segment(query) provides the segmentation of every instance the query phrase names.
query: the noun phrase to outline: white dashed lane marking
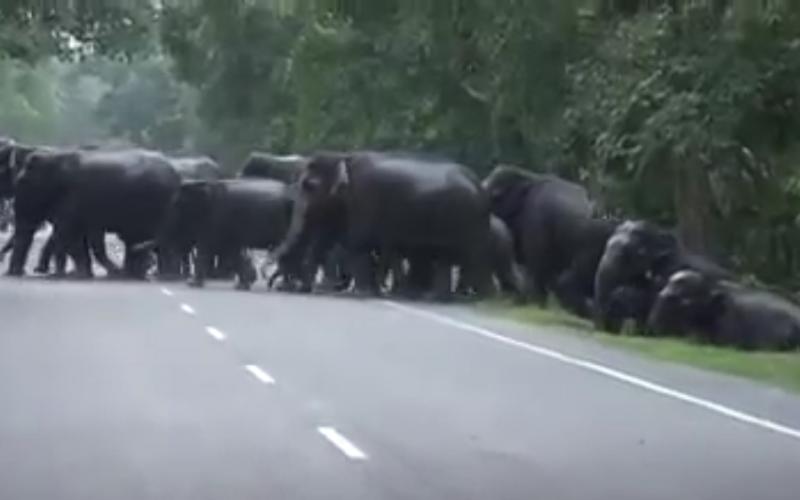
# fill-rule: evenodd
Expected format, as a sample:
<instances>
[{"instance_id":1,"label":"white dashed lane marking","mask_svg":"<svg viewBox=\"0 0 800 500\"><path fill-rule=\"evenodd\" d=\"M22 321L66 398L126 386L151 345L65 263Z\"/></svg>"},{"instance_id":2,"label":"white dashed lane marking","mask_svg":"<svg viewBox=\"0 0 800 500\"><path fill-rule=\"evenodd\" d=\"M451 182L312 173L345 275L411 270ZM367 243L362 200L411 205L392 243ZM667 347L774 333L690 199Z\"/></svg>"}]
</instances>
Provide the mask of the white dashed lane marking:
<instances>
[{"instance_id":1,"label":"white dashed lane marking","mask_svg":"<svg viewBox=\"0 0 800 500\"><path fill-rule=\"evenodd\" d=\"M211 337L220 342L224 341L226 339L226 335L222 332L216 328L212 326L207 326L206 331Z\"/></svg>"},{"instance_id":2,"label":"white dashed lane marking","mask_svg":"<svg viewBox=\"0 0 800 500\"><path fill-rule=\"evenodd\" d=\"M361 461L368 459L367 455L333 427L325 426L317 427L319 433L350 460ZM274 385L276 382L274 378L257 365L245 365L245 370L261 383L268 385ZM222 342L226 340L227 336L220 330L212 326L206 326L205 329L207 334L217 341ZM196 310L190 305L185 303L181 303L180 308L183 312L189 315L197 315ZM174 292L164 287L160 289L162 294L168 297L174 297Z\"/></svg>"},{"instance_id":3,"label":"white dashed lane marking","mask_svg":"<svg viewBox=\"0 0 800 500\"><path fill-rule=\"evenodd\" d=\"M367 460L367 455L357 447L349 440L332 427L327 427L323 426L318 428L318 432L323 436L349 459L354 460Z\"/></svg>"},{"instance_id":4,"label":"white dashed lane marking","mask_svg":"<svg viewBox=\"0 0 800 500\"><path fill-rule=\"evenodd\" d=\"M270 385L275 384L275 379L258 366L256 365L246 365L245 368L251 375L261 382L265 384Z\"/></svg>"}]
</instances>

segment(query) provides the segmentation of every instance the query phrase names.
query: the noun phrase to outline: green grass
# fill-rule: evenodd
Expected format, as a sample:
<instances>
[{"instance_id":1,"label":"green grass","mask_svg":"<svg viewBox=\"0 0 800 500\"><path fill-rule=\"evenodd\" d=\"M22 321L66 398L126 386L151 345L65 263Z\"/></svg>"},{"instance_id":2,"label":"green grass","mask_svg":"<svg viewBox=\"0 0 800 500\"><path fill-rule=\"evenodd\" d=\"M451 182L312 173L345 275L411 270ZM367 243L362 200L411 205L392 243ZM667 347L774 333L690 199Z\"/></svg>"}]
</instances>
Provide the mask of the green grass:
<instances>
[{"instance_id":1,"label":"green grass","mask_svg":"<svg viewBox=\"0 0 800 500\"><path fill-rule=\"evenodd\" d=\"M571 316L558 308L543 309L531 306L515 306L508 303L495 301L481 304L480 308L493 314L510 318L523 323L538 325L567 327L574 335L593 338L604 344L631 351L660 360L686 364L701 368L747 378L777 386L800 393L800 352L786 353L744 352L736 350L702 345L681 339L640 337L628 335L615 335L594 331L590 322Z\"/></svg>"}]
</instances>

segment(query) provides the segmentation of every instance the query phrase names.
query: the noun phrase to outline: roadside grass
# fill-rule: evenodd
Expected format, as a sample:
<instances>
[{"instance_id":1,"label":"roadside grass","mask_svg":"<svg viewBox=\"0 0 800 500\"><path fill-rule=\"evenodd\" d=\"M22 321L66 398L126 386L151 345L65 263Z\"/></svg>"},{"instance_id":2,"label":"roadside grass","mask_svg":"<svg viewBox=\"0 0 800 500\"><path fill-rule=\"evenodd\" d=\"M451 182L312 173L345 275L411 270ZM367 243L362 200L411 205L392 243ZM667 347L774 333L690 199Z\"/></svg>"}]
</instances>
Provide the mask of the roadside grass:
<instances>
[{"instance_id":1,"label":"roadside grass","mask_svg":"<svg viewBox=\"0 0 800 500\"><path fill-rule=\"evenodd\" d=\"M629 335L614 335L594 330L591 322L575 317L556 307L544 309L533 306L519 306L507 301L489 301L481 304L479 308L489 313L508 318L527 324L543 326L558 326L565 327L574 335L597 340L603 344L635 352L659 360L684 364L759 381L800 393L800 352L784 353L744 352L732 349L702 345L685 339L663 338L652 338Z\"/></svg>"}]
</instances>

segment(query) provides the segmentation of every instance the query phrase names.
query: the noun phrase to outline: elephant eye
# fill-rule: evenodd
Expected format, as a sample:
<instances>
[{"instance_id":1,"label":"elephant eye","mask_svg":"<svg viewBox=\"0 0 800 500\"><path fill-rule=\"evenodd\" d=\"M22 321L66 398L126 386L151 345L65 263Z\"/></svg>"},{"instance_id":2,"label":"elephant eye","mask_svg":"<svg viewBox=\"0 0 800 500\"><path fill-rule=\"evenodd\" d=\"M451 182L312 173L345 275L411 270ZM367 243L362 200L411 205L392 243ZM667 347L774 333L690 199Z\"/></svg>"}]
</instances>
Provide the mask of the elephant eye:
<instances>
[{"instance_id":1,"label":"elephant eye","mask_svg":"<svg viewBox=\"0 0 800 500\"><path fill-rule=\"evenodd\" d=\"M301 182L301 187L303 191L309 194L315 193L319 189L321 182L319 178L313 177L304 177Z\"/></svg>"}]
</instances>

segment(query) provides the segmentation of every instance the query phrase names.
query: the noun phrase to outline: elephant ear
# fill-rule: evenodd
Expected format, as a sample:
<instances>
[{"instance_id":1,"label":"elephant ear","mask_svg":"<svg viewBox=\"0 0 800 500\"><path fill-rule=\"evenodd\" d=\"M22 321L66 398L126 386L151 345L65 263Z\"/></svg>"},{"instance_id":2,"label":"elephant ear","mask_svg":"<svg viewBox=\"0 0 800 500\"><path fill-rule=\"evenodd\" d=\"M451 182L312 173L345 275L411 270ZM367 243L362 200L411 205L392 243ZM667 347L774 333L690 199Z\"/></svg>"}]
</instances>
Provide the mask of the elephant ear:
<instances>
[{"instance_id":1,"label":"elephant ear","mask_svg":"<svg viewBox=\"0 0 800 500\"><path fill-rule=\"evenodd\" d=\"M715 288L710 293L708 300L707 305L704 309L700 320L707 325L712 323L725 314L731 303L731 299L725 291Z\"/></svg>"},{"instance_id":2,"label":"elephant ear","mask_svg":"<svg viewBox=\"0 0 800 500\"><path fill-rule=\"evenodd\" d=\"M493 211L502 219L513 225L511 221L515 220L522 210L528 195L533 186L531 181L519 179L512 183L509 183L503 187L502 192L495 194L490 192L492 200Z\"/></svg>"},{"instance_id":3,"label":"elephant ear","mask_svg":"<svg viewBox=\"0 0 800 500\"><path fill-rule=\"evenodd\" d=\"M663 272L668 271L674 260L680 251L680 246L677 237L671 232L655 227L650 246L652 253L652 263L651 268L657 272Z\"/></svg>"},{"instance_id":4,"label":"elephant ear","mask_svg":"<svg viewBox=\"0 0 800 500\"><path fill-rule=\"evenodd\" d=\"M182 206L187 207L191 206L196 207L206 206L210 204L216 192L215 184L218 182L203 180L182 181L178 196L178 200Z\"/></svg>"}]
</instances>

